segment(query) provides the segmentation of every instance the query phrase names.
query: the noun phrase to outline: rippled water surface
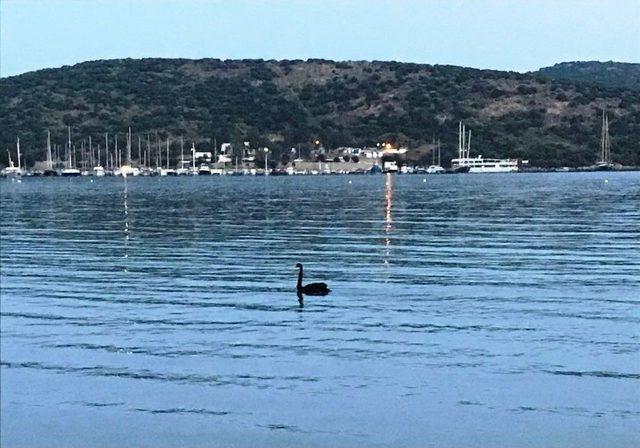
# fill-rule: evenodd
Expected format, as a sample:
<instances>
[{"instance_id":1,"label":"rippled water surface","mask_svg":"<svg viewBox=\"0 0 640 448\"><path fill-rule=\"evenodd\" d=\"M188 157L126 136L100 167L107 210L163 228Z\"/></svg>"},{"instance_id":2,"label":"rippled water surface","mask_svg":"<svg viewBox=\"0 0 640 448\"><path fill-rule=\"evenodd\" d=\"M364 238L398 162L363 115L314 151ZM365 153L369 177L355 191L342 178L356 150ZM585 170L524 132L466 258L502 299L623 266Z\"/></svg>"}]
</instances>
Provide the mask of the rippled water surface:
<instances>
[{"instance_id":1,"label":"rippled water surface","mask_svg":"<svg viewBox=\"0 0 640 448\"><path fill-rule=\"evenodd\" d=\"M444 447L477 446L569 447L636 446L640 422L640 173L560 173L505 175L168 178L26 179L21 183L1 182L1 441L3 447L343 446ZM303 262L307 281L326 281L333 291L328 297L308 297L302 310L296 300L294 263Z\"/></svg>"}]
</instances>

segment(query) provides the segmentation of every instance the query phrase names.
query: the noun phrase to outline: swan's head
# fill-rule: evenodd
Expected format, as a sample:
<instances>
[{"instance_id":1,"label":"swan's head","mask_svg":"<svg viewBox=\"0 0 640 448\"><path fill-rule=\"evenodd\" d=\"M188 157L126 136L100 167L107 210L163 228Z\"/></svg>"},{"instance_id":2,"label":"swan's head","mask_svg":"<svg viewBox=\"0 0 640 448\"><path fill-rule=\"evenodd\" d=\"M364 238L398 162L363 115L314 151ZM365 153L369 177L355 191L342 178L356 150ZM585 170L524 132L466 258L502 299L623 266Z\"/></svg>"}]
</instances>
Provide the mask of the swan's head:
<instances>
[{"instance_id":1,"label":"swan's head","mask_svg":"<svg viewBox=\"0 0 640 448\"><path fill-rule=\"evenodd\" d=\"M303 268L302 267L302 264L300 263L296 263L295 267L299 269Z\"/></svg>"}]
</instances>

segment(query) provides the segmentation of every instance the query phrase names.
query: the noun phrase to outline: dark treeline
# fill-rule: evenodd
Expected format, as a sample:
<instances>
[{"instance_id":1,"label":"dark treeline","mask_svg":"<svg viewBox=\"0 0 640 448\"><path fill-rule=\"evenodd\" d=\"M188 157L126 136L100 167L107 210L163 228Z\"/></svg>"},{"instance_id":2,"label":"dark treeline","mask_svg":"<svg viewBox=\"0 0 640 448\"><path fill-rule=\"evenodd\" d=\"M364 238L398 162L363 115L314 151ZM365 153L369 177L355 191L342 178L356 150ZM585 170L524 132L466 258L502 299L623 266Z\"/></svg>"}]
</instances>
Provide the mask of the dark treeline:
<instances>
[{"instance_id":1,"label":"dark treeline","mask_svg":"<svg viewBox=\"0 0 640 448\"><path fill-rule=\"evenodd\" d=\"M150 59L90 61L73 66L32 72L0 80L0 163L7 163L6 149L14 150L17 135L28 164L44 158L47 130L51 130L53 143L63 145L67 138L66 127L71 125L75 145L91 136L94 143L101 143L105 133L125 135L129 126L133 127L134 156L137 152L137 135L172 139L172 151L179 150L178 139L183 136L188 148L193 140L200 149L211 149L213 143L250 141L253 147L268 146L277 158L286 156L292 146L300 146L304 155L318 139L325 147L346 146L373 146L382 140L415 148L414 157L427 157L429 144L434 138L442 141L442 158L445 163L456 153L458 119L473 130L472 155L527 158L532 165L545 167L590 165L598 158L601 108L606 107L609 113L613 162L640 166L640 91L626 87L628 78L615 75L619 64L609 63L582 71L578 80L565 75L556 80L553 69L528 74L457 67L391 62L337 62L322 60L299 61Z\"/></svg>"}]
</instances>

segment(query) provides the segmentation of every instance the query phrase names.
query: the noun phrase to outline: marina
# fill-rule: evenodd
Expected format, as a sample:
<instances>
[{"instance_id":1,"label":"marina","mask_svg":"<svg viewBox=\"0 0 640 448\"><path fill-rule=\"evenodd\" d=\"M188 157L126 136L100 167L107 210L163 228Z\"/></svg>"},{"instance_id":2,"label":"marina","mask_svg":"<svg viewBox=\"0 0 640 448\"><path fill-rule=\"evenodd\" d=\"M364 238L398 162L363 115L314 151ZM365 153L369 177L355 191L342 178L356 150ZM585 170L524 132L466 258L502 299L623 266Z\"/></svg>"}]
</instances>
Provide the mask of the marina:
<instances>
[{"instance_id":1,"label":"marina","mask_svg":"<svg viewBox=\"0 0 640 448\"><path fill-rule=\"evenodd\" d=\"M506 158L485 158L481 155L471 156L471 132L462 121L459 122L457 157L451 159L449 168L444 168L441 163L441 140L433 141L430 150L431 164L426 168L407 158L408 148L395 146L388 142L378 143L376 147L366 148L340 147L326 151L316 140L314 150L305 158L301 157L300 148L291 148L291 153L298 156L290 163L288 157L280 162L269 162L269 148L252 148L249 141L235 146L227 142L218 146L214 137L211 151L197 149L195 143L191 142L190 159L185 157L184 138L180 137L180 158L173 154L171 138L167 137L163 143L156 131L155 144L151 144L151 135L146 133L146 149L142 150L142 135L138 135L137 158L132 157L132 129L128 127L124 161L122 151L118 146L118 132L110 138L108 133L104 134L105 167L101 163L101 145L94 150L91 137L81 140L79 147L72 139L71 127L67 127L67 141L64 147L64 160L53 158L50 131L46 135L46 162L36 162L34 168L27 170L21 165L20 138L16 138L16 154L18 166L14 164L10 150L7 150L9 165L0 172L0 176L16 179L26 176L67 177L90 176L157 176L161 177L231 175L301 175L397 173L406 174L518 173L516 172L631 170L638 169L613 163L611 159L608 115L603 109L599 160L593 166L544 169L529 166L529 160ZM256 159L256 154L262 155L263 161ZM109 151L110 141L114 147L114 151Z\"/></svg>"}]
</instances>

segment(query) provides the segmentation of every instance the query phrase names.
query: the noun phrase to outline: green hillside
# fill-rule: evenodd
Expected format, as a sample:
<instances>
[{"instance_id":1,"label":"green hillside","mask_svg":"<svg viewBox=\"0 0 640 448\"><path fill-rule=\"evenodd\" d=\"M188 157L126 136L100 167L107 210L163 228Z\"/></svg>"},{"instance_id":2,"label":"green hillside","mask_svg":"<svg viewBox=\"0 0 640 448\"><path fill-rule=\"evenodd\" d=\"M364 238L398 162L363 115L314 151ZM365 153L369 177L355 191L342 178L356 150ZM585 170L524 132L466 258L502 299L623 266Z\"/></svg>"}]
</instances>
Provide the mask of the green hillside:
<instances>
[{"instance_id":1,"label":"green hillside","mask_svg":"<svg viewBox=\"0 0 640 448\"><path fill-rule=\"evenodd\" d=\"M640 91L626 87L608 87L572 79L552 79L554 73L519 73L446 66L390 62L336 62L324 60L293 61L152 59L132 60L90 61L69 67L37 71L0 80L0 164L7 159L5 148L13 148L19 134L28 163L43 158L47 128L60 145L66 140L66 125L70 125L77 142L90 136L100 142L105 131L124 134L130 125L135 135L159 132L162 138L184 136L189 141L194 140L202 147L210 147L215 136L218 143L247 141L283 152L298 144L307 152L317 138L326 146L363 146L386 140L410 146L414 158L425 157L432 138L442 139L444 161L448 162L457 145L458 120L463 120L473 132L472 154L526 158L535 166L575 166L592 164L598 155L601 108L606 107L610 114L611 152L614 162L640 166Z\"/></svg>"},{"instance_id":2,"label":"green hillside","mask_svg":"<svg viewBox=\"0 0 640 448\"><path fill-rule=\"evenodd\" d=\"M587 62L567 62L556 64L550 67L542 68L535 73L548 78L557 80L562 79L574 81L578 81L611 88L623 88L635 90L640 90L640 64L630 63L626 63L589 61Z\"/></svg>"}]
</instances>

